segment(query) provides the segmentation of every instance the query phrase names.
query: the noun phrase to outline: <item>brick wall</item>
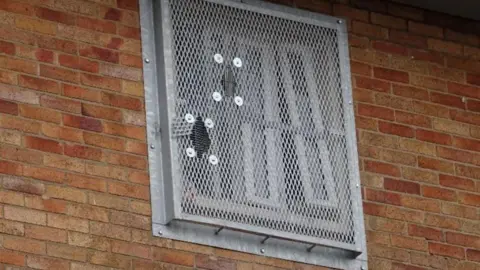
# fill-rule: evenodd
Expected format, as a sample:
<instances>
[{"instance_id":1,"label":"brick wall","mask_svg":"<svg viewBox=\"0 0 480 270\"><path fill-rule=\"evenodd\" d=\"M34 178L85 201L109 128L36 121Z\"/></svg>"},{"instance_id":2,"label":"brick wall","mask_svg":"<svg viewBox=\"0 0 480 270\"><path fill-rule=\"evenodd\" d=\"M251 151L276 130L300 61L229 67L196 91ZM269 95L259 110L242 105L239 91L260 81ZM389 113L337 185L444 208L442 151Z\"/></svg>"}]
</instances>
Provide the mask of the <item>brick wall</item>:
<instances>
[{"instance_id":1,"label":"brick wall","mask_svg":"<svg viewBox=\"0 0 480 270\"><path fill-rule=\"evenodd\" d=\"M145 139L141 47L139 36L139 17L135 0L0 0L0 270L32 268L39 269L193 269L285 269L308 270L324 268L151 237L149 187ZM386 270L455 269L469 270L480 269L480 111L480 23L374 0L357 0L347 5L316 0L284 0L285 4L347 18L350 33L351 64L354 94L370 268Z\"/></svg>"}]
</instances>

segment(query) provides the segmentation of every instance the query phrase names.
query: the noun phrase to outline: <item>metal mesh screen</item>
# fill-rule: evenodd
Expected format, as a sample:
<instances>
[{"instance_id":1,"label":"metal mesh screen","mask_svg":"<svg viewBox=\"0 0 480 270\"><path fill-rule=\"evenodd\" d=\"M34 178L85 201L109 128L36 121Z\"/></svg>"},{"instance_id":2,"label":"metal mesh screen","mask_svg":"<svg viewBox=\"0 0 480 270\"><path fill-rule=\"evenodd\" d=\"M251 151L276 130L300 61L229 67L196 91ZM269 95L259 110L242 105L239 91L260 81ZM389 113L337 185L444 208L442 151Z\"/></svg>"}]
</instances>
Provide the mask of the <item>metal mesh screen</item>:
<instances>
[{"instance_id":1,"label":"metal mesh screen","mask_svg":"<svg viewBox=\"0 0 480 270\"><path fill-rule=\"evenodd\" d=\"M351 177L346 137L337 30L272 16L201 0L169 0L172 35L175 119L171 119L171 131L173 146L175 215L177 219L206 223L263 234L315 243L327 240L348 245L355 245L350 185Z\"/></svg>"}]
</instances>

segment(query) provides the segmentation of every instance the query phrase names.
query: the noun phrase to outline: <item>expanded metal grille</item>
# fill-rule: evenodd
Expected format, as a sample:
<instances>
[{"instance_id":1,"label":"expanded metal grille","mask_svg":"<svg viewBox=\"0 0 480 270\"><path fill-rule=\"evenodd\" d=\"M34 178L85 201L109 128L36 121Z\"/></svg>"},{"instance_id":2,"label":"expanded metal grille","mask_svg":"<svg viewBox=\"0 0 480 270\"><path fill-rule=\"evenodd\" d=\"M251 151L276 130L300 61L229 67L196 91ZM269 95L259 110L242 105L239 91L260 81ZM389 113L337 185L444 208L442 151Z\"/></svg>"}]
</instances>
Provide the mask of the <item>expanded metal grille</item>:
<instances>
[{"instance_id":1,"label":"expanded metal grille","mask_svg":"<svg viewBox=\"0 0 480 270\"><path fill-rule=\"evenodd\" d=\"M169 0L172 40L175 118L170 120L175 170L174 194L175 218L218 225L241 230L316 243L327 240L348 245L355 245L355 236L350 186L352 175L346 137L355 134L346 134L338 36L337 30L201 0Z\"/></svg>"}]
</instances>

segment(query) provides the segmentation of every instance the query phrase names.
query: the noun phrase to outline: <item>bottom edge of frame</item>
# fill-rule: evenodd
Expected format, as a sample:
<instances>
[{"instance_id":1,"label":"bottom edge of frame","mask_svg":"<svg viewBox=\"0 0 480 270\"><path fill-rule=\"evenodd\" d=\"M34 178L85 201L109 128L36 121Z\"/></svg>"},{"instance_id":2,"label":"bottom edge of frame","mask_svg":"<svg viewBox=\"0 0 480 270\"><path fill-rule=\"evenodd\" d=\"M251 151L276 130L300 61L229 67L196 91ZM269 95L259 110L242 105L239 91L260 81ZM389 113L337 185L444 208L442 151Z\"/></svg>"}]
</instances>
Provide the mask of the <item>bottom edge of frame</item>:
<instances>
[{"instance_id":1,"label":"bottom edge of frame","mask_svg":"<svg viewBox=\"0 0 480 270\"><path fill-rule=\"evenodd\" d=\"M273 238L265 239L265 236L225 229L220 231L214 227L206 225L175 220L168 225L152 223L153 235L164 238L188 242L242 252L268 257L283 259L297 262L339 269L353 269L364 270L368 269L367 261L355 256L352 252L340 249L322 246L316 246L309 251L311 245L303 243L296 243L291 241ZM366 258L365 253L360 256Z\"/></svg>"}]
</instances>

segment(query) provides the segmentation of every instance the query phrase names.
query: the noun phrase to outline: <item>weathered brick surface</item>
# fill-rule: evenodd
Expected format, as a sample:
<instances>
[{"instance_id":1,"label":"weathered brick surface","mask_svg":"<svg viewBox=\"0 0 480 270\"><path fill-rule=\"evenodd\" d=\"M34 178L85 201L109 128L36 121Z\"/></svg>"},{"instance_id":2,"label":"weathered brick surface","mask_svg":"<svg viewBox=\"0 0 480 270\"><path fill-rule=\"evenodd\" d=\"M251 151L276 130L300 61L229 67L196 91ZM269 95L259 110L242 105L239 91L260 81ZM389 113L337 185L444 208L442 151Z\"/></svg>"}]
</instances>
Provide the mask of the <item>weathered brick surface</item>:
<instances>
[{"instance_id":1,"label":"weathered brick surface","mask_svg":"<svg viewBox=\"0 0 480 270\"><path fill-rule=\"evenodd\" d=\"M261 257L216 248L165 240L151 236L151 213L147 155L138 5L137 0L0 0L0 194L0 269L212 269L233 269L242 270L269 269L322 270L326 268ZM332 14L346 19L349 31L352 78L370 269L391 270L439 270L480 269L480 81L480 28L477 22L386 1L372 0L329 1L325 0L271 0L316 12Z\"/></svg>"}]
</instances>

